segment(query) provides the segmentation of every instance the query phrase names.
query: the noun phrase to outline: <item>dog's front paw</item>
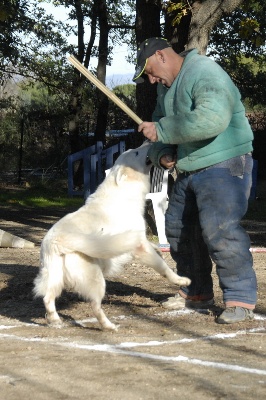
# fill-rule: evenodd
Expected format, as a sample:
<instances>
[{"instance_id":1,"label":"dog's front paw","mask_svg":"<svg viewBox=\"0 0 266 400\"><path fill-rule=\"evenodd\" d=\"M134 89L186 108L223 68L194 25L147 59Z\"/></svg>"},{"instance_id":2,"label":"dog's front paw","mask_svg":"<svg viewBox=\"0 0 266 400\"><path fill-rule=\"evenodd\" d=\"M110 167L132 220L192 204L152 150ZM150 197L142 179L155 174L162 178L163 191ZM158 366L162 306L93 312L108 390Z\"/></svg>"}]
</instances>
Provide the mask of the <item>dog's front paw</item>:
<instances>
[{"instance_id":1,"label":"dog's front paw","mask_svg":"<svg viewBox=\"0 0 266 400\"><path fill-rule=\"evenodd\" d=\"M56 328L61 328L67 325L60 319L54 319L46 318L47 324L49 327Z\"/></svg>"},{"instance_id":2,"label":"dog's front paw","mask_svg":"<svg viewBox=\"0 0 266 400\"><path fill-rule=\"evenodd\" d=\"M67 326L65 323L61 322L51 322L53 323L48 323L47 325L52 328L60 329Z\"/></svg>"},{"instance_id":3,"label":"dog's front paw","mask_svg":"<svg viewBox=\"0 0 266 400\"><path fill-rule=\"evenodd\" d=\"M191 284L191 280L189 278L183 277L179 277L178 280L179 282L177 283L181 286L189 286Z\"/></svg>"},{"instance_id":4,"label":"dog's front paw","mask_svg":"<svg viewBox=\"0 0 266 400\"><path fill-rule=\"evenodd\" d=\"M113 331L117 332L120 325L118 325L114 324L109 321L109 323L104 325L103 327L102 325L102 329L105 330Z\"/></svg>"},{"instance_id":5,"label":"dog's front paw","mask_svg":"<svg viewBox=\"0 0 266 400\"><path fill-rule=\"evenodd\" d=\"M168 277L168 279L170 282L180 286L189 286L191 284L191 280L189 278L180 276L179 275L175 273L171 270L171 273Z\"/></svg>"}]
</instances>

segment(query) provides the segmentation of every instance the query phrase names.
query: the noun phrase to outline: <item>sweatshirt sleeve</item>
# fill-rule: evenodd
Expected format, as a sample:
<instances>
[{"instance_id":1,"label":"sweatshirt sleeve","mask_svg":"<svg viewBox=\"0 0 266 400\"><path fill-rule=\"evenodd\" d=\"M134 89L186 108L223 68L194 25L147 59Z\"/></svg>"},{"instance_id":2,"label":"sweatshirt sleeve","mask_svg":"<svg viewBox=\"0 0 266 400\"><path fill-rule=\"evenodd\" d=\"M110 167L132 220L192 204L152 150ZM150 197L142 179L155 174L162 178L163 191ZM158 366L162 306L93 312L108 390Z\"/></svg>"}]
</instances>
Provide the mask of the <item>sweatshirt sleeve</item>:
<instances>
[{"instance_id":1,"label":"sweatshirt sleeve","mask_svg":"<svg viewBox=\"0 0 266 400\"><path fill-rule=\"evenodd\" d=\"M217 136L227 128L232 118L236 97L237 96L236 89L231 83L228 77L207 77L199 79L189 91L183 90L180 98L176 101L181 102L183 101L186 106L178 106L175 114L162 118L155 123L159 142L168 143L179 144L210 139ZM189 83L184 79L181 85L189 88ZM190 104L190 108L186 105Z\"/></svg>"},{"instance_id":2,"label":"sweatshirt sleeve","mask_svg":"<svg viewBox=\"0 0 266 400\"><path fill-rule=\"evenodd\" d=\"M165 144L161 142L155 142L151 147L148 152L148 156L154 166L159 168L163 168L160 164L160 158L164 155L168 154L166 155L176 156L177 152L177 145Z\"/></svg>"}]
</instances>

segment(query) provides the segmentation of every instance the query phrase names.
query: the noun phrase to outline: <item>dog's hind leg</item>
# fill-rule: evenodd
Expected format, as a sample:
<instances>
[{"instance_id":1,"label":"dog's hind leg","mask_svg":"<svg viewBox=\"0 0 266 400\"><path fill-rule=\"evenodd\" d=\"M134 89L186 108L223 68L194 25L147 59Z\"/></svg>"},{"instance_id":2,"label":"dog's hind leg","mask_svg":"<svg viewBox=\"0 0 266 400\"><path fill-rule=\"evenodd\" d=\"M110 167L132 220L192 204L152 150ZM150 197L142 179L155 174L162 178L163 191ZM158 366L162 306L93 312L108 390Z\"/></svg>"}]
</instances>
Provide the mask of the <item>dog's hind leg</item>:
<instances>
[{"instance_id":1,"label":"dog's hind leg","mask_svg":"<svg viewBox=\"0 0 266 400\"><path fill-rule=\"evenodd\" d=\"M93 312L100 324L103 330L112 330L117 331L118 329L118 325L113 324L106 316L101 307L101 300L100 302L94 299L94 300L91 301L91 305Z\"/></svg>"},{"instance_id":2,"label":"dog's hind leg","mask_svg":"<svg viewBox=\"0 0 266 400\"><path fill-rule=\"evenodd\" d=\"M179 276L169 267L163 259L157 252L148 240L142 243L136 250L134 254L136 258L140 259L141 263L151 267L160 274L164 277L168 279L169 282L182 286L186 286L190 285L191 281L189 278Z\"/></svg>"},{"instance_id":3,"label":"dog's hind leg","mask_svg":"<svg viewBox=\"0 0 266 400\"><path fill-rule=\"evenodd\" d=\"M91 281L94 284L90 287L90 291L89 295L91 300L91 306L94 314L101 326L105 330L117 330L118 326L112 323L106 316L101 306L103 297L104 297L106 284L101 269L96 265L90 265Z\"/></svg>"},{"instance_id":4,"label":"dog's hind leg","mask_svg":"<svg viewBox=\"0 0 266 400\"><path fill-rule=\"evenodd\" d=\"M81 295L86 300L90 301L93 313L103 329L113 330L117 330L117 326L109 321L101 307L102 300L105 294L105 290L106 286L102 271L98 264L90 258L79 253L73 253L66 256L65 261L66 280L71 289Z\"/></svg>"},{"instance_id":5,"label":"dog's hind leg","mask_svg":"<svg viewBox=\"0 0 266 400\"><path fill-rule=\"evenodd\" d=\"M46 311L46 316L47 324L50 326L58 328L59 328L65 325L64 324L58 314L56 310L55 301L55 297L52 291L48 290L47 294L46 295L43 299Z\"/></svg>"},{"instance_id":6,"label":"dog's hind leg","mask_svg":"<svg viewBox=\"0 0 266 400\"><path fill-rule=\"evenodd\" d=\"M58 327L63 326L63 323L58 314L56 310L55 299L60 296L61 293L64 286L63 265L63 256L53 255L51 263L46 267L42 268L39 275L36 279L36 292L39 288L39 295L43 290L43 300L46 311L46 319L49 326Z\"/></svg>"}]
</instances>

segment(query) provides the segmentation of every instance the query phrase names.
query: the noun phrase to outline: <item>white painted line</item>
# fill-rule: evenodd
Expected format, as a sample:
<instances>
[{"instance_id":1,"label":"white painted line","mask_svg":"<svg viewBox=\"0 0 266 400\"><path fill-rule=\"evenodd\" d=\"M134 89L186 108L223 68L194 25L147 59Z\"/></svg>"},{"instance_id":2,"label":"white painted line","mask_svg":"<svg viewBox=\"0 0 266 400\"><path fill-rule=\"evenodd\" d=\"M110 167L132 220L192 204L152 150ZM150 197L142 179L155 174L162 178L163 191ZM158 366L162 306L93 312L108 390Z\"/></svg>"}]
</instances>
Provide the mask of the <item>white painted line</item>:
<instances>
[{"instance_id":1,"label":"white painted line","mask_svg":"<svg viewBox=\"0 0 266 400\"><path fill-rule=\"evenodd\" d=\"M141 347L146 346L144 347L155 346L167 345L178 344L189 343L199 341L208 341L220 339L229 339L237 337L239 335L245 335L249 333L262 332L266 332L266 328L256 328L246 331L239 331L235 333L225 334L219 334L208 336L203 336L200 338L190 339L192 338L185 338L177 340L169 341L150 341L145 343L129 342L122 343L119 345L121 348L125 348Z\"/></svg>"},{"instance_id":2,"label":"white painted line","mask_svg":"<svg viewBox=\"0 0 266 400\"><path fill-rule=\"evenodd\" d=\"M257 320L266 320L266 316L258 314L254 314L254 319Z\"/></svg>"},{"instance_id":3,"label":"white painted line","mask_svg":"<svg viewBox=\"0 0 266 400\"><path fill-rule=\"evenodd\" d=\"M4 375L0 375L0 379L5 380L9 380L11 377L12 376Z\"/></svg>"},{"instance_id":4,"label":"white painted line","mask_svg":"<svg viewBox=\"0 0 266 400\"><path fill-rule=\"evenodd\" d=\"M122 343L117 345L101 344L80 344L67 341L69 339L61 337L56 340L50 338L30 337L31 338L17 336L12 334L0 334L0 338L11 339L20 341L33 342L47 343L54 345L84 350L110 353L114 354L147 359L165 362L175 362L173 363L181 362L209 367L219 369L228 370L251 374L262 375L266 375L266 370L259 369L217 362L209 361L186 357L181 355L177 356L171 356L155 355L146 353L129 351L123 348L131 346L126 343ZM266 330L263 328L256 328L249 331L241 331L230 334L221 334L205 337L195 339L191 339L191 341L223 339L229 339L240 334L252 333ZM140 344L143 346L168 344L183 343L190 340L185 338L178 341L160 342L153 341Z\"/></svg>"},{"instance_id":5,"label":"white painted line","mask_svg":"<svg viewBox=\"0 0 266 400\"><path fill-rule=\"evenodd\" d=\"M266 370L262 370L253 368L243 367L238 365L234 365L209 361L200 360L187 357L179 355L175 357L171 356L154 355L146 353L134 352L123 350L116 347L118 346L108 345L79 345L72 343L62 343L61 346L63 346L81 349L112 353L134 357L149 359L158 361L169 362L186 362L192 364L226 370L229 370L246 373L250 373L260 375L266 375Z\"/></svg>"},{"instance_id":6,"label":"white painted line","mask_svg":"<svg viewBox=\"0 0 266 400\"><path fill-rule=\"evenodd\" d=\"M30 326L37 327L41 325L34 323L27 323L19 322L19 321L15 324L17 325L0 325L0 330L15 328L21 327L24 326Z\"/></svg>"},{"instance_id":7,"label":"white painted line","mask_svg":"<svg viewBox=\"0 0 266 400\"><path fill-rule=\"evenodd\" d=\"M20 325L12 325L8 326L2 325L0 326L0 330L1 330L9 329L16 328Z\"/></svg>"}]
</instances>

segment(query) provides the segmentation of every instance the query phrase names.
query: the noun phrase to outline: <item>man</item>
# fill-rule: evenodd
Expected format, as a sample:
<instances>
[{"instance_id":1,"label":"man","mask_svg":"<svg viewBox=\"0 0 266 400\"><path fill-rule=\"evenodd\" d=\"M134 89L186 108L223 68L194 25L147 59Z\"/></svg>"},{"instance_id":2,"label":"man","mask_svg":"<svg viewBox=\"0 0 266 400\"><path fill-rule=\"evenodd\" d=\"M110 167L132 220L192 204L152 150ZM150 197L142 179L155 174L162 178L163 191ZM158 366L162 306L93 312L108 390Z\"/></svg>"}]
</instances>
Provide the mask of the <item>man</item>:
<instances>
[{"instance_id":1,"label":"man","mask_svg":"<svg viewBox=\"0 0 266 400\"><path fill-rule=\"evenodd\" d=\"M247 210L252 178L252 146L253 134L245 114L239 91L228 75L219 65L209 58L198 54L196 49L180 54L175 53L170 44L164 38L149 38L139 45L137 56L137 66L133 81L140 84L146 78L152 84L157 83L157 104L151 122L140 123L138 130L143 132L144 136L154 143L148 156L154 165L169 168L176 164L178 175L170 200L166 216L166 235L170 244L171 255L177 264L178 274L190 277L192 282L188 288L181 287L176 296L164 303L166 308L178 308L186 306L194 308L207 308L213 304L212 260L216 265L216 269L223 294L225 309L217 319L218 323L233 323L252 319L257 297L257 286L250 246L250 240L240 223ZM177 147L177 159L175 153Z\"/></svg>"}]
</instances>

